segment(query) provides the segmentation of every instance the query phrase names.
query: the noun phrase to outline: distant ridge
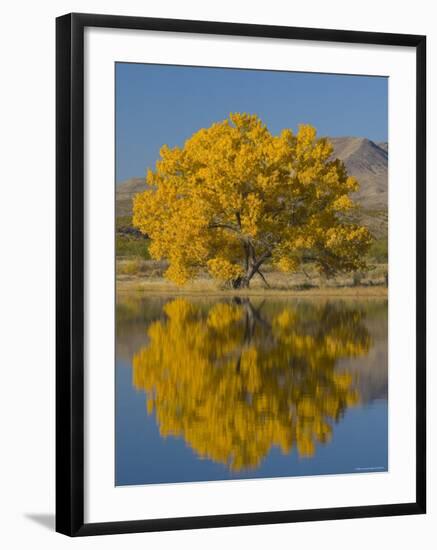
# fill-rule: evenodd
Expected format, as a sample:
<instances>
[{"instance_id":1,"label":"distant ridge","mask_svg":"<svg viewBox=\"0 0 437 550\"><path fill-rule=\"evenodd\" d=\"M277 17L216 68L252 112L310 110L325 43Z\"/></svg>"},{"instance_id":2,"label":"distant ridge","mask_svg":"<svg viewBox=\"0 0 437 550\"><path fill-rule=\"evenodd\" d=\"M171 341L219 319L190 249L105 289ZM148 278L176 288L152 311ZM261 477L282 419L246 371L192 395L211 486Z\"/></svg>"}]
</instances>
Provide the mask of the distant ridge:
<instances>
[{"instance_id":1,"label":"distant ridge","mask_svg":"<svg viewBox=\"0 0 437 550\"><path fill-rule=\"evenodd\" d=\"M138 193L144 191L149 188L145 182L145 177L133 177L117 185L116 186L116 216L119 217L132 215L132 198Z\"/></svg>"},{"instance_id":2,"label":"distant ridge","mask_svg":"<svg viewBox=\"0 0 437 550\"><path fill-rule=\"evenodd\" d=\"M375 142L377 146L384 150L387 154L388 152L388 142Z\"/></svg>"},{"instance_id":3,"label":"distant ridge","mask_svg":"<svg viewBox=\"0 0 437 550\"><path fill-rule=\"evenodd\" d=\"M330 138L334 148L334 157L338 158L344 162L349 174L355 176L360 184L360 189L357 193L355 198L365 209L372 210L386 210L388 202L388 144L384 142L378 144L366 138L346 137Z\"/></svg>"}]
</instances>

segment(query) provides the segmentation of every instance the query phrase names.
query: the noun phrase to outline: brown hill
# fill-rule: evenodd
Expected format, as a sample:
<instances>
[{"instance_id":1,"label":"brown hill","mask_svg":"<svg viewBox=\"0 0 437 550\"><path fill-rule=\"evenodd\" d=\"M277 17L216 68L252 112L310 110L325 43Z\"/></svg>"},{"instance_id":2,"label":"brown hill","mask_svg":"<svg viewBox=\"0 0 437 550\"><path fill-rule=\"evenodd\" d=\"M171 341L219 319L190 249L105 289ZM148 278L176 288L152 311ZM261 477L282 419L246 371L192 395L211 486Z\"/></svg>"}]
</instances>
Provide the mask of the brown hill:
<instances>
[{"instance_id":1,"label":"brown hill","mask_svg":"<svg viewBox=\"0 0 437 550\"><path fill-rule=\"evenodd\" d=\"M134 195L149 188L145 182L145 178L135 177L136 178L131 178L121 183L116 186L116 217L131 216L132 214L132 200Z\"/></svg>"},{"instance_id":2,"label":"brown hill","mask_svg":"<svg viewBox=\"0 0 437 550\"><path fill-rule=\"evenodd\" d=\"M334 156L344 162L349 174L355 176L358 180L360 184L360 189L355 198L367 210L387 210L388 198L388 147L387 143L383 143L377 144L365 138L347 137L342 138L329 138L334 147Z\"/></svg>"}]
</instances>

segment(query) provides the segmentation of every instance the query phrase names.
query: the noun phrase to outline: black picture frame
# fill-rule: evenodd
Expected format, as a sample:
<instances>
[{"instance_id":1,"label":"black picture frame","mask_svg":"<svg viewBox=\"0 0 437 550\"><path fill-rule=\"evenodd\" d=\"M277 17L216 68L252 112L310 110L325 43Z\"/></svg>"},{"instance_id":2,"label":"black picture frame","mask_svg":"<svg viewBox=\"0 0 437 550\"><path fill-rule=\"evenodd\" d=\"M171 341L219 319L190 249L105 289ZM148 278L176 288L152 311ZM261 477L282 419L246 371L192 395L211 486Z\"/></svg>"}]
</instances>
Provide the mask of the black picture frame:
<instances>
[{"instance_id":1,"label":"black picture frame","mask_svg":"<svg viewBox=\"0 0 437 550\"><path fill-rule=\"evenodd\" d=\"M74 13L56 19L56 131L57 135L56 158L56 231L56 501L56 531L71 536L78 536L294 522L417 514L426 512L426 355L426 189L426 36L214 22L164 19ZM416 196L417 200L416 291L416 497L414 502L334 508L155 519L99 523L84 523L84 202L84 27L149 30L221 35L399 46L415 49L417 65L416 84Z\"/></svg>"}]
</instances>

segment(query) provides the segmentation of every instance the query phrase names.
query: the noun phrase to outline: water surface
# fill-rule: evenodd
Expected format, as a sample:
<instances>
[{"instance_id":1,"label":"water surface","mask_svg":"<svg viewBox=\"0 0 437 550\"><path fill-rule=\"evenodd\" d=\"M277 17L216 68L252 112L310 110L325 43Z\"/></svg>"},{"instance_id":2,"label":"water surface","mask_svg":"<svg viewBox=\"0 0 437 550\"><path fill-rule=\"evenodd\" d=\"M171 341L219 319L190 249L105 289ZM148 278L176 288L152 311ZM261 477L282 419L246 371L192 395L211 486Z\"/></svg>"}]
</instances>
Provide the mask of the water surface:
<instances>
[{"instance_id":1,"label":"water surface","mask_svg":"<svg viewBox=\"0 0 437 550\"><path fill-rule=\"evenodd\" d=\"M329 300L284 298L152 297L130 295L119 297L117 307L116 393L116 485L123 485L368 472L387 470L387 300Z\"/></svg>"}]
</instances>

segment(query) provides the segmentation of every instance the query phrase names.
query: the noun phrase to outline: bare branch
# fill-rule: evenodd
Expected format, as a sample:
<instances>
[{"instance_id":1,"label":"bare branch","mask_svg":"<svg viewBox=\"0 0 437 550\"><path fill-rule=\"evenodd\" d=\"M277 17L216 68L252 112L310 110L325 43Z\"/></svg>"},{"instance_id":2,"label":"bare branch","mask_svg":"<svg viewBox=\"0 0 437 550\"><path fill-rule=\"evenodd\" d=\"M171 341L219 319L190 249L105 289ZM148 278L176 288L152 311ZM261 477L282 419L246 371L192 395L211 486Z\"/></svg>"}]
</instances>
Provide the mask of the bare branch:
<instances>
[{"instance_id":1,"label":"bare branch","mask_svg":"<svg viewBox=\"0 0 437 550\"><path fill-rule=\"evenodd\" d=\"M262 279L266 287L266 288L270 288L270 286L265 278L265 277L262 272L258 269L257 272Z\"/></svg>"}]
</instances>

